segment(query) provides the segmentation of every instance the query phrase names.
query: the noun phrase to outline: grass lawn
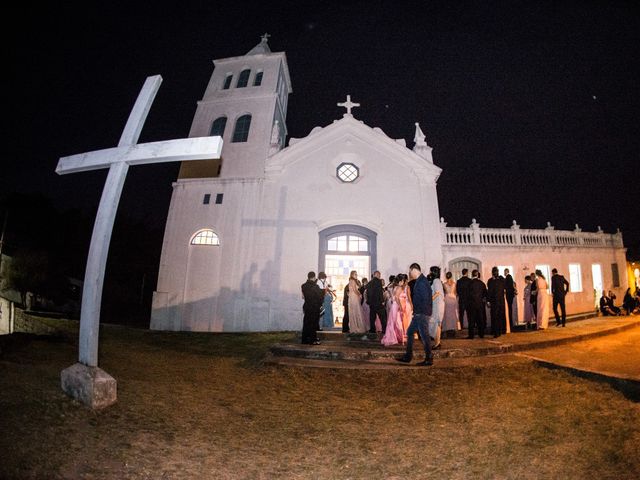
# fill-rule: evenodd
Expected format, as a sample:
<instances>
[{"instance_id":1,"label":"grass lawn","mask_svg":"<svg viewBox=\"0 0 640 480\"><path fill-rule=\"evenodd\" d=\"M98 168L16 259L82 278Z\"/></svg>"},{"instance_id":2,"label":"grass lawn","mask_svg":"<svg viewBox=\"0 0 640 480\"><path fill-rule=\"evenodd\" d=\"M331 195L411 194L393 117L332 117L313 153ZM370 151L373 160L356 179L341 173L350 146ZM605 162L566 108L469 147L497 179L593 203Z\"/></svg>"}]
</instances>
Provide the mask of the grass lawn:
<instances>
[{"instance_id":1,"label":"grass lawn","mask_svg":"<svg viewBox=\"0 0 640 480\"><path fill-rule=\"evenodd\" d=\"M100 366L118 380L118 404L94 413L64 395L59 386L60 371L76 361L77 341L74 331L53 338L19 334L3 340L0 362L0 478L184 479L297 479L403 479L412 478L461 479L573 479L640 479L640 406L609 385L571 376L565 372L540 368L527 361L498 363L489 367L382 371L303 369L266 366L260 363L270 344L291 338L291 334L236 334L163 333L103 325L100 346Z\"/></svg>"}]
</instances>

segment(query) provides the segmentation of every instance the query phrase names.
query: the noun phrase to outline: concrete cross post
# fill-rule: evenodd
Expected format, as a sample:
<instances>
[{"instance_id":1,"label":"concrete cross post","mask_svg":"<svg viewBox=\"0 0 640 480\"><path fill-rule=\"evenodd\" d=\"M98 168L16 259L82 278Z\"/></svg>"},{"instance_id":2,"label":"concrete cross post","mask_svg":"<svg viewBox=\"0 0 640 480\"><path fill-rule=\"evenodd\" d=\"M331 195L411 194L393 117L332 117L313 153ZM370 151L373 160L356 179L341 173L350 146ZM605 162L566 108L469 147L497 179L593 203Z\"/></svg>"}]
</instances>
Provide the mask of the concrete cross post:
<instances>
[{"instance_id":1,"label":"concrete cross post","mask_svg":"<svg viewBox=\"0 0 640 480\"><path fill-rule=\"evenodd\" d=\"M118 147L61 158L56 169L57 174L66 174L105 168L109 168L93 230L85 274L82 299L79 338L79 362L61 372L61 383L64 391L92 408L101 408L112 404L117 400L116 380L98 367L98 354L100 311L104 276L111 235L124 182L130 165L220 158L223 140L219 137L206 137L157 142L145 144L136 144L151 106L162 81L161 76L157 75L146 79L119 141Z\"/></svg>"}]
</instances>

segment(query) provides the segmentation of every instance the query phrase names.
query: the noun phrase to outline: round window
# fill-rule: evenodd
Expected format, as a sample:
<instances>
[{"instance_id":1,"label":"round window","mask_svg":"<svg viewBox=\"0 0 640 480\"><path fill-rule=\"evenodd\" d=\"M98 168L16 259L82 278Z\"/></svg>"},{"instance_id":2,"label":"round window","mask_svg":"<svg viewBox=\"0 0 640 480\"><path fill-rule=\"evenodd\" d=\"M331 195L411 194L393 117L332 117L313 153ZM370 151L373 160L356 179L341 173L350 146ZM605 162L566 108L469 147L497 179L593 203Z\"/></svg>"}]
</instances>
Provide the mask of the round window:
<instances>
[{"instance_id":1,"label":"round window","mask_svg":"<svg viewBox=\"0 0 640 480\"><path fill-rule=\"evenodd\" d=\"M338 166L337 171L337 177L342 181L348 183L355 181L359 175L359 170L357 166L353 164L349 163L343 163Z\"/></svg>"}]
</instances>

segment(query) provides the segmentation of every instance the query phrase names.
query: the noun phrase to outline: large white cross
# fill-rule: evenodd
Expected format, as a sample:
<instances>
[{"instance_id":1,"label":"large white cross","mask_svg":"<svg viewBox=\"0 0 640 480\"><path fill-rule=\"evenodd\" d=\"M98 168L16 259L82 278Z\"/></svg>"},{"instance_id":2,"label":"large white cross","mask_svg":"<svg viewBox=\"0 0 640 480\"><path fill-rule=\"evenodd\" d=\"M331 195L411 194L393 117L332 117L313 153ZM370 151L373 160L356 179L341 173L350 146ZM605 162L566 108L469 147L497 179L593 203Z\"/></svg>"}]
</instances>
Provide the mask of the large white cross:
<instances>
[{"instance_id":1,"label":"large white cross","mask_svg":"<svg viewBox=\"0 0 640 480\"><path fill-rule=\"evenodd\" d=\"M347 95L347 99L346 102L339 103L336 105L342 107L346 108L348 116L352 114L351 113L352 108L361 106L359 105L361 104L351 102L351 98L350 95Z\"/></svg>"},{"instance_id":2,"label":"large white cross","mask_svg":"<svg viewBox=\"0 0 640 480\"><path fill-rule=\"evenodd\" d=\"M121 193L129 166L134 165L179 161L214 159L221 158L222 140L219 136L183 139L140 144L136 144L150 108L162 81L162 77L158 75L147 78L129 117L117 147L60 158L55 172L61 175L98 169L110 168L102 194L93 230L85 274L82 298L79 340L79 362L92 368L98 365L98 355L99 320L104 274L111 235Z\"/></svg>"}]
</instances>

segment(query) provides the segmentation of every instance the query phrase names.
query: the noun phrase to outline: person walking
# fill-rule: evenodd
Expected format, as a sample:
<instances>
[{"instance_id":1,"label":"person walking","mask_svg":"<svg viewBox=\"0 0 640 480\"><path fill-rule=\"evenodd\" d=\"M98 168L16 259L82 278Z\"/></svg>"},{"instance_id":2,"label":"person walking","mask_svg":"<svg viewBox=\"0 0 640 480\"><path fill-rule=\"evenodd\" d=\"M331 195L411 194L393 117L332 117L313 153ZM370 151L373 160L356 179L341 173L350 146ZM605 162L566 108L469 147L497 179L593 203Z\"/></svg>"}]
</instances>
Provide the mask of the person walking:
<instances>
[{"instance_id":1,"label":"person walking","mask_svg":"<svg viewBox=\"0 0 640 480\"><path fill-rule=\"evenodd\" d=\"M428 332L428 319L432 312L432 294L430 285L425 276L422 274L420 265L416 263L411 264L409 274L412 280L415 280L412 292L413 316L410 324L407 330L407 342L405 354L395 360L405 363L410 363L413 357L413 348L414 334L418 332L425 351L425 359L416 365L429 366L433 364L433 357L430 340Z\"/></svg>"},{"instance_id":2,"label":"person walking","mask_svg":"<svg viewBox=\"0 0 640 480\"><path fill-rule=\"evenodd\" d=\"M565 296L569 291L570 285L563 275L558 274L558 270L554 267L552 270L551 287L553 302L553 307L556 323L556 327L566 327L566 317ZM558 312L558 307L560 307L561 313L561 317Z\"/></svg>"}]
</instances>

